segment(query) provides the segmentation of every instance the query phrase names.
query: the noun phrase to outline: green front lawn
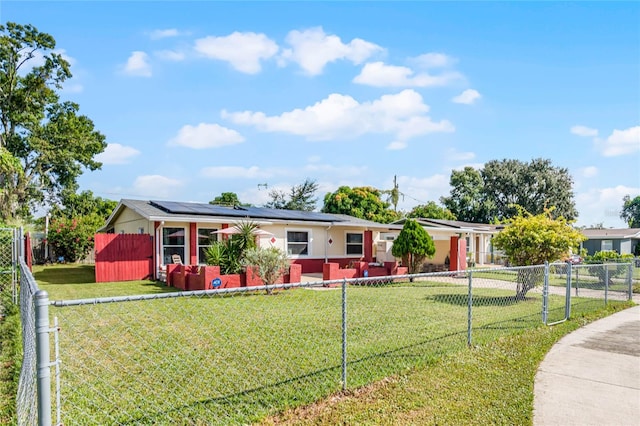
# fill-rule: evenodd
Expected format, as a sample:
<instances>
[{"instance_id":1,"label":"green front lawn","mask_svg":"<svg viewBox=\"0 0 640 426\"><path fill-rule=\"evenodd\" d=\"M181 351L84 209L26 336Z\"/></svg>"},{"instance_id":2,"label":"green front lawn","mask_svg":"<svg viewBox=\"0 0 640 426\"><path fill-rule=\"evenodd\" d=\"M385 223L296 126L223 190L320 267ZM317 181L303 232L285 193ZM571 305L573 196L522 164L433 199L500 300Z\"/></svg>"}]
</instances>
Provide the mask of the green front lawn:
<instances>
[{"instance_id":1,"label":"green front lawn","mask_svg":"<svg viewBox=\"0 0 640 426\"><path fill-rule=\"evenodd\" d=\"M244 424L263 420L268 416L295 407L304 406L341 391L341 289L325 290L295 289L268 296L261 293L220 297L196 297L50 308L50 315L58 318L61 327L60 342L63 373L62 402L63 422L67 424ZM347 293L348 354L347 385L350 392L383 379L439 367L444 359L468 358L466 285L463 279L462 285L425 282L378 287L361 286L349 287ZM474 344L484 344L539 329L541 300L539 295L531 294L525 301L516 302L511 291L492 289L474 289ZM53 300L165 292L168 288L153 282L91 284L92 268L83 266L70 274L68 265L36 271L36 278ZM602 308L601 301L575 298L573 312L575 316ZM526 397L514 409L530 412ZM463 382L457 389L461 398L467 391ZM506 417L516 422L520 417ZM561 299L555 305L564 306Z\"/></svg>"}]
</instances>

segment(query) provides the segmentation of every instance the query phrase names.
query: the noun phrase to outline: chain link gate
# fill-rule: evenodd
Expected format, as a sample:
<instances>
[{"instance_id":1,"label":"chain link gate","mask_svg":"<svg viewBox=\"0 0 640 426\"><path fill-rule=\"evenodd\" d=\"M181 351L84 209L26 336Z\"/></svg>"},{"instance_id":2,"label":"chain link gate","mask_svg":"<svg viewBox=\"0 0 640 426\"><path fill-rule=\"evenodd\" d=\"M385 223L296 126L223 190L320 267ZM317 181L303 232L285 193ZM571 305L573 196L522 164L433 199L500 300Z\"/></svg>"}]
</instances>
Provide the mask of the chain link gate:
<instances>
[{"instance_id":1,"label":"chain link gate","mask_svg":"<svg viewBox=\"0 0 640 426\"><path fill-rule=\"evenodd\" d=\"M14 228L0 228L0 291L6 291L10 290L12 293L12 301L17 304L17 265L20 245L19 242L19 230Z\"/></svg>"}]
</instances>

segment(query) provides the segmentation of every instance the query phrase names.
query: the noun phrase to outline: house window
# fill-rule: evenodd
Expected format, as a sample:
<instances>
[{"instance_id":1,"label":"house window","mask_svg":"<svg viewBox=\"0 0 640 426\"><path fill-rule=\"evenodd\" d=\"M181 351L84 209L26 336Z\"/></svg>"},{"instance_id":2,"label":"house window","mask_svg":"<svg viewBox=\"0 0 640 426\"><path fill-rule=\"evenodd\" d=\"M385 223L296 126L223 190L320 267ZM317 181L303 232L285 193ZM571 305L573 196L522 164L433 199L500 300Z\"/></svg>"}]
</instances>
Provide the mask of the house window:
<instances>
[{"instance_id":1,"label":"house window","mask_svg":"<svg viewBox=\"0 0 640 426\"><path fill-rule=\"evenodd\" d=\"M309 245L310 239L308 231L287 231L287 254L291 256L306 256L310 254Z\"/></svg>"},{"instance_id":2,"label":"house window","mask_svg":"<svg viewBox=\"0 0 640 426\"><path fill-rule=\"evenodd\" d=\"M172 260L172 255L179 255L183 263L185 262L185 228L171 227L162 228L163 236L162 240L163 264L169 264L174 263Z\"/></svg>"},{"instance_id":3,"label":"house window","mask_svg":"<svg viewBox=\"0 0 640 426\"><path fill-rule=\"evenodd\" d=\"M198 262L202 265L206 264L206 258L205 253L208 247L210 247L213 243L217 241L217 234L211 233L218 229L210 228L198 228Z\"/></svg>"},{"instance_id":4,"label":"house window","mask_svg":"<svg viewBox=\"0 0 640 426\"><path fill-rule=\"evenodd\" d=\"M602 240L601 243L601 250L604 251L609 251L613 250L613 241L611 240Z\"/></svg>"},{"instance_id":5,"label":"house window","mask_svg":"<svg viewBox=\"0 0 640 426\"><path fill-rule=\"evenodd\" d=\"M363 255L363 233L346 233L346 254L349 255L359 255L359 256Z\"/></svg>"}]
</instances>

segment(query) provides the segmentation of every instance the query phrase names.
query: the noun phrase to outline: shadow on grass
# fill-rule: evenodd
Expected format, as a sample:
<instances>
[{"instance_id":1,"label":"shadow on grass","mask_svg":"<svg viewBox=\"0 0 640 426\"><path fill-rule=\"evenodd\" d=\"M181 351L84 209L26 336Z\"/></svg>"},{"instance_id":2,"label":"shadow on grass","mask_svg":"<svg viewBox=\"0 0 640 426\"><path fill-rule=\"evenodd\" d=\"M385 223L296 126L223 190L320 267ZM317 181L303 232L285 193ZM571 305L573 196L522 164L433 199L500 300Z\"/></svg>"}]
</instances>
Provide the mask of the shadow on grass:
<instances>
[{"instance_id":1,"label":"shadow on grass","mask_svg":"<svg viewBox=\"0 0 640 426\"><path fill-rule=\"evenodd\" d=\"M309 403L333 393L342 392L338 384L342 369L341 365L333 365L327 367L270 384L259 386L232 394L206 399L156 412L144 413L137 418L117 422L124 425L143 424L156 424L167 419L183 419L188 418L196 424L201 420L211 419L212 415L222 411L221 416L217 419L225 419L221 424L226 422L246 424L248 419L256 416L258 407L267 410L275 408L279 412L287 406L279 407L285 399L297 399L297 394L300 390L308 386L311 380L320 384L325 383L327 390L320 395L311 396L310 400L303 403ZM348 367L355 369L363 364L384 360L393 357L401 357L409 359L428 358L428 364L432 364L437 358L450 351L441 345L437 347L426 356L423 351L418 355L409 353L401 354L408 350L421 348L428 344L438 343L448 339L457 337L466 342L466 330L461 330L393 349L362 357L348 362ZM230 413L237 417L233 419L224 416ZM284 389L284 392L276 393L275 389ZM204 416L193 418L194 414ZM394 372L386 372L383 377ZM206 423L209 424L218 424L218 422Z\"/></svg>"},{"instance_id":2,"label":"shadow on grass","mask_svg":"<svg viewBox=\"0 0 640 426\"><path fill-rule=\"evenodd\" d=\"M49 284L80 284L95 283L95 269L94 265L74 265L58 265L44 266L42 270L33 273L34 278L40 283Z\"/></svg>"},{"instance_id":3,"label":"shadow on grass","mask_svg":"<svg viewBox=\"0 0 640 426\"><path fill-rule=\"evenodd\" d=\"M505 306L514 305L521 302L527 302L535 299L527 297L522 300L518 300L515 295L513 296L480 296L474 295L472 298L472 304L474 307L489 306ZM445 303L460 306L468 306L468 294L437 294L439 295L430 296L425 299L432 300L439 303Z\"/></svg>"}]
</instances>

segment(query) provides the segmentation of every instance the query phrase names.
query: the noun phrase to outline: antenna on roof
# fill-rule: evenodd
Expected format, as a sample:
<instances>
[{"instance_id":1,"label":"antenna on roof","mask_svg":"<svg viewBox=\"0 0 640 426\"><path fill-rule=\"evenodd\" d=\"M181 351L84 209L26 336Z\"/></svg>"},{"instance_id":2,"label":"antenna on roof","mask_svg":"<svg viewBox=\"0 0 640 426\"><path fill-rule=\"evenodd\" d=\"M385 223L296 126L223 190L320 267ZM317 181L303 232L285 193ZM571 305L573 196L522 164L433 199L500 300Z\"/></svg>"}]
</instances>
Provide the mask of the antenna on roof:
<instances>
[{"instance_id":1,"label":"antenna on roof","mask_svg":"<svg viewBox=\"0 0 640 426\"><path fill-rule=\"evenodd\" d=\"M260 190L262 188L266 189L268 188L268 184L267 183L263 183L261 184L257 184L258 190Z\"/></svg>"}]
</instances>

